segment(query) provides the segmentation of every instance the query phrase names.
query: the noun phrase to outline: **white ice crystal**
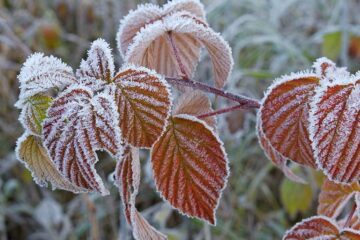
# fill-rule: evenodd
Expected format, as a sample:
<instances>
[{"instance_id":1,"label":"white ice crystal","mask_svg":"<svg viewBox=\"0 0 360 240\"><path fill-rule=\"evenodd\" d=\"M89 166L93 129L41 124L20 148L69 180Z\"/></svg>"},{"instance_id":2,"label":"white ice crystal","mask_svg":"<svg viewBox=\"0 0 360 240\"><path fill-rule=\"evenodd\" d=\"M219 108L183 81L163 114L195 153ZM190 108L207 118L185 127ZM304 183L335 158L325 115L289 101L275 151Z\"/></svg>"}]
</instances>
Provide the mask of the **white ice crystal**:
<instances>
[{"instance_id":1,"label":"white ice crystal","mask_svg":"<svg viewBox=\"0 0 360 240\"><path fill-rule=\"evenodd\" d=\"M21 108L28 98L37 94L40 93L46 92L51 89L61 89L77 82L73 72L72 68L67 65L57 58L52 56L46 56L42 53L34 53L27 59L22 68L18 77L20 84L20 92L19 99L15 105L16 107Z\"/></svg>"}]
</instances>

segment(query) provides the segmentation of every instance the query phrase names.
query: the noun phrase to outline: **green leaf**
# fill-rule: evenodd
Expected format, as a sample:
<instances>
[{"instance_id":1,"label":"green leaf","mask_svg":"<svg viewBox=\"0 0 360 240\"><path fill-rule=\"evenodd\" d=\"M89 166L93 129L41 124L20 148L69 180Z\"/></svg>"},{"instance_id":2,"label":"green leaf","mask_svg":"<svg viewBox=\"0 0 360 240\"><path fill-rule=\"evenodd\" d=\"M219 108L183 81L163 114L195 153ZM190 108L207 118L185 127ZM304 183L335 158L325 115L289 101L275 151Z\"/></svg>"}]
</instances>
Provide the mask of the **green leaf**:
<instances>
[{"instance_id":1,"label":"green leaf","mask_svg":"<svg viewBox=\"0 0 360 240\"><path fill-rule=\"evenodd\" d=\"M313 195L311 186L307 184L300 184L284 178L282 182L280 192L281 190L281 200L287 213L288 213L293 219L298 212L304 213L310 208L312 200Z\"/></svg>"},{"instance_id":2,"label":"green leaf","mask_svg":"<svg viewBox=\"0 0 360 240\"><path fill-rule=\"evenodd\" d=\"M339 56L341 51L342 37L341 32L331 32L333 33L328 33L323 36L322 53L325 56L331 59L332 60L336 60Z\"/></svg>"},{"instance_id":3,"label":"green leaf","mask_svg":"<svg viewBox=\"0 0 360 240\"><path fill-rule=\"evenodd\" d=\"M29 98L25 104L20 116L20 121L23 125L25 129L29 130L32 133L36 135L40 135L42 131L42 125L41 125L43 121L46 117L46 113L52 101L52 98L48 96L40 94L38 94Z\"/></svg>"}]
</instances>

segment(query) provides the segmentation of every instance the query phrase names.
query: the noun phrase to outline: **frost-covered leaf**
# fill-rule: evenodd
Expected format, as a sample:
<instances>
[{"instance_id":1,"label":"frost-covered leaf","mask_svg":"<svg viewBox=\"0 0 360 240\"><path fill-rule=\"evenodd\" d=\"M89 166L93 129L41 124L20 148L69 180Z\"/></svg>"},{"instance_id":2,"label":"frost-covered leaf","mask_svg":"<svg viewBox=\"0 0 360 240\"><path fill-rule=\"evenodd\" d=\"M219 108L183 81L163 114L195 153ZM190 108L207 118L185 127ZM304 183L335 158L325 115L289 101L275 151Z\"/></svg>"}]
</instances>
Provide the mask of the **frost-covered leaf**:
<instances>
[{"instance_id":1,"label":"frost-covered leaf","mask_svg":"<svg viewBox=\"0 0 360 240\"><path fill-rule=\"evenodd\" d=\"M358 182L356 182L350 185L346 184L335 183L331 181L326 179L323 184L319 198L319 203L317 213L321 215L324 215L329 217L334 218L338 217L348 202L356 193L359 194L360 190L360 186Z\"/></svg>"},{"instance_id":2,"label":"frost-covered leaf","mask_svg":"<svg viewBox=\"0 0 360 240\"><path fill-rule=\"evenodd\" d=\"M326 80L322 81L322 84L316 88L314 97L311 102L310 121L309 129L315 156L318 167L323 170L327 177L334 181L348 183L360 180L360 100L360 74L351 77L339 70L332 74L328 74Z\"/></svg>"},{"instance_id":3,"label":"frost-covered leaf","mask_svg":"<svg viewBox=\"0 0 360 240\"><path fill-rule=\"evenodd\" d=\"M40 94L38 94L31 97L30 96L26 102L25 102L19 118L19 120L27 131L28 131L35 135L41 135L42 129L42 125L41 125L46 116L47 109L48 109L52 101L52 98L48 96Z\"/></svg>"},{"instance_id":4,"label":"frost-covered leaf","mask_svg":"<svg viewBox=\"0 0 360 240\"><path fill-rule=\"evenodd\" d=\"M167 238L166 236L158 231L148 223L148 222L138 211L134 211L133 220L133 230L134 238L138 240L145 240L149 239L154 240L166 240Z\"/></svg>"},{"instance_id":5,"label":"frost-covered leaf","mask_svg":"<svg viewBox=\"0 0 360 240\"><path fill-rule=\"evenodd\" d=\"M219 202L223 188L226 186L226 182L228 175L228 166L227 157L221 141L205 123L190 115L175 115L169 120L169 124L161 137L154 145L152 150L151 157L154 178L157 188L163 197L174 207L184 214L204 220L211 224L215 224L215 212Z\"/></svg>"},{"instance_id":6,"label":"frost-covered leaf","mask_svg":"<svg viewBox=\"0 0 360 240\"><path fill-rule=\"evenodd\" d=\"M32 175L36 183L43 187L43 186L47 186L47 182L51 183L53 189L58 188L77 193L82 192L86 192L86 189L81 188L74 185L64 178L57 169L54 164L48 156L46 149L42 145L41 138L25 133L19 139L17 143L16 151L17 157L20 161L24 163L27 168L32 172Z\"/></svg>"},{"instance_id":7,"label":"frost-covered leaf","mask_svg":"<svg viewBox=\"0 0 360 240\"><path fill-rule=\"evenodd\" d=\"M308 166L316 167L308 131L309 97L311 97L315 88L319 82L317 75L310 73L299 73L286 76L277 80L272 84L265 95L260 111L261 126L264 134L274 148L284 156L300 164Z\"/></svg>"},{"instance_id":8,"label":"frost-covered leaf","mask_svg":"<svg viewBox=\"0 0 360 240\"><path fill-rule=\"evenodd\" d=\"M213 110L211 106L211 102L207 95L200 91L187 91L184 93L178 98L177 103L174 109L173 113L174 115L183 114L187 114L189 115L196 116L214 111ZM211 116L203 119L207 124L213 128L217 127L216 126L216 120L215 116Z\"/></svg>"},{"instance_id":9,"label":"frost-covered leaf","mask_svg":"<svg viewBox=\"0 0 360 240\"><path fill-rule=\"evenodd\" d=\"M181 11L185 11L193 15L198 18L205 20L205 15L204 8L201 2L197 0L174 0L165 4L161 9L158 5L150 4L138 5L138 8L136 10L132 11L121 20L119 30L117 34L117 39L118 47L122 56L125 56L129 46L130 46L138 32L147 25L159 20L170 14Z\"/></svg>"},{"instance_id":10,"label":"frost-covered leaf","mask_svg":"<svg viewBox=\"0 0 360 240\"><path fill-rule=\"evenodd\" d=\"M259 141L260 145L265 153L265 154L269 160L270 159L278 168L282 170L286 177L295 182L302 183L306 183L306 181L301 178L294 173L293 172L287 165L288 159L286 158L277 151L273 147L270 142L265 136L262 130L261 125L261 121L259 117L257 119L257 134Z\"/></svg>"},{"instance_id":11,"label":"frost-covered leaf","mask_svg":"<svg viewBox=\"0 0 360 240\"><path fill-rule=\"evenodd\" d=\"M325 217L320 216L316 216L304 220L296 225L285 233L283 240L297 240L318 239L318 240L322 239L333 240L338 239L339 229L336 223L332 219Z\"/></svg>"},{"instance_id":12,"label":"frost-covered leaf","mask_svg":"<svg viewBox=\"0 0 360 240\"><path fill-rule=\"evenodd\" d=\"M152 227L142 215L137 211L135 204L135 199L137 195L139 187L140 181L140 163L138 149L132 147L128 145L125 146L123 154L120 160L118 161L115 172L115 180L116 184L119 188L124 208L126 218L129 224L132 225L134 238L139 240L143 240L150 239L158 240L167 239L164 235Z\"/></svg>"},{"instance_id":13,"label":"frost-covered leaf","mask_svg":"<svg viewBox=\"0 0 360 240\"><path fill-rule=\"evenodd\" d=\"M202 22L197 20L195 16L191 17L185 12L178 12L148 25L139 32L134 39L127 52L125 58L127 62L147 67L155 70L159 73L171 77L183 77L181 72L171 45L171 39L178 50L178 54L183 66L185 72L188 77L192 76L199 58L200 48L202 45L206 48L210 56L213 66L214 78L216 87L223 87L232 69L233 61L230 48L223 38Z\"/></svg>"},{"instance_id":14,"label":"frost-covered leaf","mask_svg":"<svg viewBox=\"0 0 360 240\"><path fill-rule=\"evenodd\" d=\"M295 217L297 213L302 212L300 213L305 213L311 207L312 199L313 195L311 186L308 184L302 184L294 182L284 178L281 184L280 191L281 196L281 200L288 214L293 218Z\"/></svg>"},{"instance_id":15,"label":"frost-covered leaf","mask_svg":"<svg viewBox=\"0 0 360 240\"><path fill-rule=\"evenodd\" d=\"M184 11L188 12L201 19L205 19L205 13L203 4L198 0L174 0L166 3L163 7L164 12L167 14L173 13L179 11Z\"/></svg>"},{"instance_id":16,"label":"frost-covered leaf","mask_svg":"<svg viewBox=\"0 0 360 240\"><path fill-rule=\"evenodd\" d=\"M93 42L89 51L88 52L88 57L86 60L82 60L80 67L77 71L77 77L86 85L92 86L96 90L103 84L111 81L114 75L114 62L113 57L111 53L111 50L108 43L102 39L98 39Z\"/></svg>"},{"instance_id":17,"label":"frost-covered leaf","mask_svg":"<svg viewBox=\"0 0 360 240\"><path fill-rule=\"evenodd\" d=\"M120 130L117 124L119 119L116 107L111 97L104 94L100 94L94 97L92 92L89 88L79 85L75 85L64 92L55 100L49 109L43 125L43 133L44 145L57 168L70 182L77 186L85 188L91 191L96 191L104 194L108 193L95 169L95 164L98 160L95 151L98 150L106 150L113 155L117 155L121 150Z\"/></svg>"},{"instance_id":18,"label":"frost-covered leaf","mask_svg":"<svg viewBox=\"0 0 360 240\"><path fill-rule=\"evenodd\" d=\"M154 142L158 139L165 127L171 106L170 91L168 86L164 79L159 75L145 68L129 66L124 68L114 77L114 81L116 88L114 89L116 102L120 115L120 126L125 140L132 145L138 147L151 147Z\"/></svg>"},{"instance_id":19,"label":"frost-covered leaf","mask_svg":"<svg viewBox=\"0 0 360 240\"><path fill-rule=\"evenodd\" d=\"M65 64L59 59L55 57L51 56L45 56L41 53L34 53L28 58L21 69L20 73L18 77L20 84L20 92L19 99L15 105L19 108L21 108L28 98L37 94L46 92L51 89L62 89L67 86L76 83L77 81L73 73L72 68Z\"/></svg>"},{"instance_id":20,"label":"frost-covered leaf","mask_svg":"<svg viewBox=\"0 0 360 240\"><path fill-rule=\"evenodd\" d=\"M120 160L117 163L115 173L115 182L117 186L120 190L121 197L124 208L126 218L128 223L131 224L131 205L132 207L131 198L131 194L137 193L138 189L138 183L135 187L133 180L133 175L135 174L140 177L140 172L134 174L132 167L134 161L138 161L139 156L137 155L139 154L137 149L128 145L124 147L124 150ZM137 170L140 171L140 169Z\"/></svg>"},{"instance_id":21,"label":"frost-covered leaf","mask_svg":"<svg viewBox=\"0 0 360 240\"><path fill-rule=\"evenodd\" d=\"M283 240L360 240L360 231L353 229L340 227L334 220L325 216L315 216L306 219L296 225L285 233Z\"/></svg>"}]
</instances>

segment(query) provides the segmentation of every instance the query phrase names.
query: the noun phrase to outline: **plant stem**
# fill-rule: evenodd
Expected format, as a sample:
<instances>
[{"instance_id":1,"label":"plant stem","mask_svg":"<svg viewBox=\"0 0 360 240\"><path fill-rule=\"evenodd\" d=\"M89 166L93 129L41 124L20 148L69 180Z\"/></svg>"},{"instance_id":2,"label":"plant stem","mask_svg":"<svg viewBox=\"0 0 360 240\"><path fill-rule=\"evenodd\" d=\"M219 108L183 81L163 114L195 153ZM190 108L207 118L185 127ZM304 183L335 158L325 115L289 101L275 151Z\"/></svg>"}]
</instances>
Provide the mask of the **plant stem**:
<instances>
[{"instance_id":1,"label":"plant stem","mask_svg":"<svg viewBox=\"0 0 360 240\"><path fill-rule=\"evenodd\" d=\"M172 36L173 36L171 31L169 31L167 35L168 37L169 42L173 51L173 53L178 64L183 79L187 80L189 77L186 72L185 69L184 65L180 57L179 51L174 41Z\"/></svg>"},{"instance_id":2,"label":"plant stem","mask_svg":"<svg viewBox=\"0 0 360 240\"><path fill-rule=\"evenodd\" d=\"M258 100L250 98L240 95L233 94L217 88L209 86L209 85L189 79L186 80L177 78L169 77L165 78L167 82L173 85L185 86L190 87L193 89L201 90L201 91L215 94L216 95L221 96L228 99L238 103L244 108L248 109L249 108L259 108L260 104ZM240 106L239 105L238 107L234 109L240 108Z\"/></svg>"},{"instance_id":3,"label":"plant stem","mask_svg":"<svg viewBox=\"0 0 360 240\"><path fill-rule=\"evenodd\" d=\"M248 109L248 107L244 105L240 104L241 105L237 105L221 109L210 112L196 116L201 119L205 118L222 114L234 111L234 110L243 109Z\"/></svg>"},{"instance_id":4,"label":"plant stem","mask_svg":"<svg viewBox=\"0 0 360 240\"><path fill-rule=\"evenodd\" d=\"M351 212L350 212L346 221L343 228L349 227L349 225L351 222L351 220L356 210L356 204L354 204L351 210Z\"/></svg>"}]
</instances>

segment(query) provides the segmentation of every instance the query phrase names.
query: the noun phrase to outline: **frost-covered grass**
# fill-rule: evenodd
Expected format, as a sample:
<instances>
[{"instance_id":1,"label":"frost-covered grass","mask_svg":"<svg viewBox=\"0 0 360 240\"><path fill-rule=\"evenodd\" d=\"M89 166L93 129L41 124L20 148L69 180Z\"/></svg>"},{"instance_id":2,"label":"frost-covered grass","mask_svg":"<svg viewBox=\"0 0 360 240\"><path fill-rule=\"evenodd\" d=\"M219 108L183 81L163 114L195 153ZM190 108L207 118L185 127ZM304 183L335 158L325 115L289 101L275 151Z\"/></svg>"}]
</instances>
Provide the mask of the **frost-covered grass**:
<instances>
[{"instance_id":1,"label":"frost-covered grass","mask_svg":"<svg viewBox=\"0 0 360 240\"><path fill-rule=\"evenodd\" d=\"M139 3L149 1L122 0L56 1L0 0L0 190L0 239L47 239L55 235L62 239L80 239L100 237L104 239L130 239L124 216L120 216L120 200L108 177L115 165L106 154L100 154L98 158L103 159L96 167L103 179L109 179L106 184L112 195L105 197L94 195L75 195L62 191L53 192L49 189L39 188L31 179L30 173L15 159L13 151L16 138L22 133L17 121L18 113L13 106L18 95L18 84L16 78L20 66L31 52L41 51L58 56L75 68L85 55L91 41L99 37L106 39L115 50L119 19ZM260 99L272 80L284 74L309 68L313 60L323 55L330 56L342 66L349 66L351 72L360 69L360 61L348 55L349 41L353 35L360 35L360 20L358 16L360 5L359 1L325 0L304 1L288 0L205 0L208 22L217 31L221 32L232 48L235 64L227 89L233 92L240 93ZM316 197L314 197L312 206L304 212L291 217L282 205L280 189L284 176L266 159L257 142L255 131L256 112L245 113L241 111L219 117L221 138L225 141L231 165L231 175L219 207L217 227L209 227L196 220L186 219L173 211L155 194L148 156L142 153L141 158L145 170L137 205L147 218L163 232L175 239L280 239L285 230L301 219L315 214ZM210 57L203 55L195 78L204 81L212 78ZM318 189L318 175L312 173L310 181L314 192ZM117 64L122 62L120 52L113 52ZM213 99L216 107L224 105L223 101ZM346 41L339 41L337 33ZM152 0L148 2L161 3L166 2Z\"/></svg>"}]
</instances>

